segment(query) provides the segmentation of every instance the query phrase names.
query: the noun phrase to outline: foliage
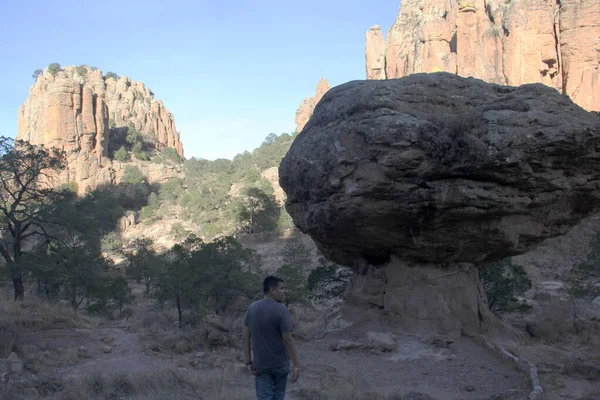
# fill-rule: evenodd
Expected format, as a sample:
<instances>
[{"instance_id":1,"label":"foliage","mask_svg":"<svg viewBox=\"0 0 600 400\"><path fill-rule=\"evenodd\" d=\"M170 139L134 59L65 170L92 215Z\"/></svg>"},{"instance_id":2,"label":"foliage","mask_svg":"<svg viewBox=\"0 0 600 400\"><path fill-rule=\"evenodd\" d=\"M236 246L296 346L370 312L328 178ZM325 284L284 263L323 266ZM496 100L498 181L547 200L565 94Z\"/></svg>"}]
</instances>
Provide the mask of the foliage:
<instances>
[{"instance_id":1,"label":"foliage","mask_svg":"<svg viewBox=\"0 0 600 400\"><path fill-rule=\"evenodd\" d=\"M193 234L183 242L176 245L164 256L165 264L156 280L154 288L151 293L160 303L171 302L176 308L178 313L180 326L183 322L183 313L186 309L194 313L214 312L221 313L241 299L254 299L259 291L260 278L253 272L256 268L257 258L253 252L244 248L231 237L226 237L210 243L205 243Z\"/></svg>"},{"instance_id":2,"label":"foliage","mask_svg":"<svg viewBox=\"0 0 600 400\"><path fill-rule=\"evenodd\" d=\"M32 75L32 78L35 80L41 75L43 74L43 70L41 69L36 69Z\"/></svg>"},{"instance_id":3,"label":"foliage","mask_svg":"<svg viewBox=\"0 0 600 400\"><path fill-rule=\"evenodd\" d=\"M251 153L247 151L237 155L232 160L222 159L210 160L191 158L183 162L184 181L175 189L175 183L167 182L168 189L159 189L160 200L177 202L186 212L187 218L201 227L202 233L208 237L231 234L236 231L265 232L282 232L293 226L287 213L280 213L279 207L273 198L272 187L269 182L261 178L261 172L268 168L277 167L293 141L293 135L285 134L280 135L270 134L260 146ZM260 209L255 207L257 203L263 203Z\"/></svg>"},{"instance_id":4,"label":"foliage","mask_svg":"<svg viewBox=\"0 0 600 400\"><path fill-rule=\"evenodd\" d=\"M311 256L310 252L299 237L295 237L288 240L282 249L280 253L283 259L283 265L277 270L276 275L280 277L284 280L286 288L286 305L294 303L305 303L308 299L309 292L307 286L306 272L311 263Z\"/></svg>"},{"instance_id":5,"label":"foliage","mask_svg":"<svg viewBox=\"0 0 600 400\"><path fill-rule=\"evenodd\" d=\"M585 261L574 266L570 272L567 280L570 292L574 297L591 299L600 296L600 232L598 232L591 242L591 249Z\"/></svg>"},{"instance_id":6,"label":"foliage","mask_svg":"<svg viewBox=\"0 0 600 400\"><path fill-rule=\"evenodd\" d=\"M168 160L174 163L179 164L183 162L183 158L179 155L175 149L171 147L165 147L162 151L161 153L164 159Z\"/></svg>"},{"instance_id":7,"label":"foliage","mask_svg":"<svg viewBox=\"0 0 600 400\"><path fill-rule=\"evenodd\" d=\"M262 188L255 186L248 186L242 192L242 196L235 204L235 212L237 220L243 227L251 232L272 232L276 230L277 223L279 216L279 208L273 195L268 193Z\"/></svg>"},{"instance_id":8,"label":"foliage","mask_svg":"<svg viewBox=\"0 0 600 400\"><path fill-rule=\"evenodd\" d=\"M186 230L181 223L177 222L171 225L170 235L174 237L177 240L179 240L186 237L189 233L190 232Z\"/></svg>"},{"instance_id":9,"label":"foliage","mask_svg":"<svg viewBox=\"0 0 600 400\"><path fill-rule=\"evenodd\" d=\"M107 79L111 78L117 80L119 79L119 77L116 73L108 71L104 76L105 79Z\"/></svg>"},{"instance_id":10,"label":"foliage","mask_svg":"<svg viewBox=\"0 0 600 400\"><path fill-rule=\"evenodd\" d=\"M58 63L52 63L48 65L48 71L54 76L56 76L62 69L60 64Z\"/></svg>"},{"instance_id":11,"label":"foliage","mask_svg":"<svg viewBox=\"0 0 600 400\"><path fill-rule=\"evenodd\" d=\"M176 202L180 199L184 192L183 184L183 180L179 179L180 178L175 178L170 180L162 185L159 189L159 194L158 196L161 201Z\"/></svg>"},{"instance_id":12,"label":"foliage","mask_svg":"<svg viewBox=\"0 0 600 400\"><path fill-rule=\"evenodd\" d=\"M144 237L138 237L132 241L126 254L128 265L126 271L128 277L139 283L143 282L145 286L145 292L148 294L160 272L163 261L153 249L153 243L152 239Z\"/></svg>"},{"instance_id":13,"label":"foliage","mask_svg":"<svg viewBox=\"0 0 600 400\"><path fill-rule=\"evenodd\" d=\"M480 269L479 274L488 301L488 305L491 311L497 313L502 312L527 311L530 307L525 302L520 300L515 297L523 294L532 287L532 283L523 267L512 263L511 259L505 259L489 267Z\"/></svg>"},{"instance_id":14,"label":"foliage","mask_svg":"<svg viewBox=\"0 0 600 400\"><path fill-rule=\"evenodd\" d=\"M124 169L123 175L120 182L127 184L138 184L144 181L145 177L141 171L136 166L126 165Z\"/></svg>"},{"instance_id":15,"label":"foliage","mask_svg":"<svg viewBox=\"0 0 600 400\"><path fill-rule=\"evenodd\" d=\"M86 67L83 65L79 65L81 66L77 66L76 69L77 74L84 78L86 77L88 72Z\"/></svg>"},{"instance_id":16,"label":"foliage","mask_svg":"<svg viewBox=\"0 0 600 400\"><path fill-rule=\"evenodd\" d=\"M114 231L108 233L102 237L101 242L101 251L108 253L117 253L121 251L123 244L118 234Z\"/></svg>"},{"instance_id":17,"label":"foliage","mask_svg":"<svg viewBox=\"0 0 600 400\"><path fill-rule=\"evenodd\" d=\"M79 188L77 183L73 181L70 181L66 183L60 185L60 190L67 191L69 191L76 194L77 193L78 193Z\"/></svg>"},{"instance_id":18,"label":"foliage","mask_svg":"<svg viewBox=\"0 0 600 400\"><path fill-rule=\"evenodd\" d=\"M153 191L148 197L148 201L147 205L142 207L140 217L143 221L154 217L156 212L159 208L159 203L158 196Z\"/></svg>"},{"instance_id":19,"label":"foliage","mask_svg":"<svg viewBox=\"0 0 600 400\"><path fill-rule=\"evenodd\" d=\"M119 160L117 161L125 162L129 160L129 156L127 151L124 146L121 146L117 152L115 152L114 157L114 159Z\"/></svg>"},{"instance_id":20,"label":"foliage","mask_svg":"<svg viewBox=\"0 0 600 400\"><path fill-rule=\"evenodd\" d=\"M120 277L111 275L112 262L102 255L102 247L106 245L106 237L118 240L115 234L108 234L123 211L114 199L101 192L95 192L78 199L73 193L55 202L42 216L47 228L48 243L27 254L26 263L31 278L37 285L38 293L43 294L50 301L67 300L75 310L85 307L88 311L108 315L132 301L132 297L128 287Z\"/></svg>"},{"instance_id":21,"label":"foliage","mask_svg":"<svg viewBox=\"0 0 600 400\"><path fill-rule=\"evenodd\" d=\"M0 137L0 231L1 235L0 248L0 253L4 259L9 270L13 281L15 299L22 299L24 295L24 290L22 278L22 267L23 243L27 238L37 235L47 235L42 221L39 217L52 202L61 198L65 192L53 189L51 185L51 174L63 168L65 164L65 154L55 149L45 149L20 140L14 141L10 138Z\"/></svg>"},{"instance_id":22,"label":"foliage","mask_svg":"<svg viewBox=\"0 0 600 400\"><path fill-rule=\"evenodd\" d=\"M348 268L341 267L329 262L324 258L319 259L320 266L310 272L307 281L307 288L313 295L316 300L325 300L335 298L340 298L343 294L352 275L352 271Z\"/></svg>"}]
</instances>

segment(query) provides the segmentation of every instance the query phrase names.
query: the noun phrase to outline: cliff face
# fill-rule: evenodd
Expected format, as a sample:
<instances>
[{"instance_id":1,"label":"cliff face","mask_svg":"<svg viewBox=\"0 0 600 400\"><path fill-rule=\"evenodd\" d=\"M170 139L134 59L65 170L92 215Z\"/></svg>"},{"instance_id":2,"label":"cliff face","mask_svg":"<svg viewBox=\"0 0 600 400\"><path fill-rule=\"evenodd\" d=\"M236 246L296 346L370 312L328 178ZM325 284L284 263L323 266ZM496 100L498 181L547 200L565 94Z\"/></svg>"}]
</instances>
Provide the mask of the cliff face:
<instances>
[{"instance_id":1,"label":"cliff face","mask_svg":"<svg viewBox=\"0 0 600 400\"><path fill-rule=\"evenodd\" d=\"M396 21L388 32L386 41L378 25L373 27L366 33L366 79L384 79L399 78L414 73L444 71L479 78L489 82L515 86L527 83L541 83L554 88L567 95L580 106L588 110L600 110L600 1L564 0L557 1L541 0L404 0Z\"/></svg>"},{"instance_id":2,"label":"cliff face","mask_svg":"<svg viewBox=\"0 0 600 400\"><path fill-rule=\"evenodd\" d=\"M99 70L86 67L67 67L53 74L47 68L30 89L28 98L19 109L17 139L26 140L33 144L40 144L59 148L67 153L67 168L60 176L60 182L76 182L81 193L88 187L92 189L103 183L114 183L114 172L113 163L108 157L108 150L114 128L131 126L144 135L146 140L151 142L156 150L161 150L166 147L172 147L183 157L182 145L172 114L166 110L162 102L155 100L151 91L145 87L143 83L132 81L128 77L112 78L105 78Z\"/></svg>"},{"instance_id":3,"label":"cliff face","mask_svg":"<svg viewBox=\"0 0 600 400\"><path fill-rule=\"evenodd\" d=\"M302 130L310 118L313 112L316 105L321 99L326 92L331 88L326 78L322 78L319 82L317 86L316 92L314 97L309 97L304 99L299 106L296 112L295 121L297 125L296 131L299 132Z\"/></svg>"}]
</instances>

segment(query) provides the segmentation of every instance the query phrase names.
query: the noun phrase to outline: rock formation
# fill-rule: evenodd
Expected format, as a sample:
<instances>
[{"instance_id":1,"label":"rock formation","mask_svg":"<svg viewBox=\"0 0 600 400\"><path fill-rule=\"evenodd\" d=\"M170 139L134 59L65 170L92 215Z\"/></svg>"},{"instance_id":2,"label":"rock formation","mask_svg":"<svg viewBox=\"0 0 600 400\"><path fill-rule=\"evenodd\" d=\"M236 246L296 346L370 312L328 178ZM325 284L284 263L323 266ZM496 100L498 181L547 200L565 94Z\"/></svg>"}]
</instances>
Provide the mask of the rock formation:
<instances>
[{"instance_id":1,"label":"rock formation","mask_svg":"<svg viewBox=\"0 0 600 400\"><path fill-rule=\"evenodd\" d=\"M489 82L515 86L527 83L542 83L568 95L574 102L587 110L600 110L600 1L564 0L558 1L536 0L522 1L486 0L404 0L396 21L387 34L387 43L378 25L373 27L366 33L366 71L367 79L399 78L413 73L444 71L479 78Z\"/></svg>"},{"instance_id":2,"label":"rock formation","mask_svg":"<svg viewBox=\"0 0 600 400\"><path fill-rule=\"evenodd\" d=\"M481 332L491 319L484 301L476 268L508 256L521 254L548 238L564 234L581 219L597 211L600 198L600 115L587 112L556 91L541 84L507 87L446 73L411 75L402 79L355 81L333 88L322 99L304 130L295 140L280 166L280 183L287 195L286 208L300 230L310 235L324 253L335 262L352 267L358 273L348 290L349 300L359 300L388 311L408 330L432 330L442 333Z\"/></svg>"},{"instance_id":3,"label":"rock formation","mask_svg":"<svg viewBox=\"0 0 600 400\"><path fill-rule=\"evenodd\" d=\"M296 112L295 121L297 125L296 131L299 132L302 130L310 118L313 112L316 105L321 99L326 92L331 88L326 79L327 78L322 78L319 82L317 86L316 93L314 97L309 97L304 99L299 106Z\"/></svg>"},{"instance_id":4,"label":"rock formation","mask_svg":"<svg viewBox=\"0 0 600 400\"><path fill-rule=\"evenodd\" d=\"M60 176L60 182L76 182L81 193L87 187L94 189L98 184L114 182L114 174L120 167L114 166L112 161L108 159L108 151L112 135L120 127L132 126L152 142L157 151L169 146L175 149L183 157L183 149L172 114L166 110L162 102L155 100L151 91L145 87L143 83L132 81L128 77L112 78L104 77L101 71L85 66L80 67L66 67L54 74L47 68L30 89L28 98L19 110L17 139L26 140L33 144L59 148L67 153L68 167Z\"/></svg>"}]
</instances>

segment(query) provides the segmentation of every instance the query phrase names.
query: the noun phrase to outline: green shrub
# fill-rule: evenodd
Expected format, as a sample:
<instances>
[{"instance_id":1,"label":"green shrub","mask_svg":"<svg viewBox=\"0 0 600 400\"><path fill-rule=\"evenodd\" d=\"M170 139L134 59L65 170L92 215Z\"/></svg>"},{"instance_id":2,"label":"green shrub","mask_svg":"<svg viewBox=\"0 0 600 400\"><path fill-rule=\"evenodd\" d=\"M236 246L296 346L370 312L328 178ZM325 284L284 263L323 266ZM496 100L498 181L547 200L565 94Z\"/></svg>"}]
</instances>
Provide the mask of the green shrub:
<instances>
[{"instance_id":1,"label":"green shrub","mask_svg":"<svg viewBox=\"0 0 600 400\"><path fill-rule=\"evenodd\" d=\"M104 78L107 79L111 78L117 80L119 79L119 76L113 72L110 72L110 71L105 74Z\"/></svg>"},{"instance_id":2,"label":"green shrub","mask_svg":"<svg viewBox=\"0 0 600 400\"><path fill-rule=\"evenodd\" d=\"M86 67L83 65L81 65L76 67L76 71L78 74L79 75L84 78L86 77L88 72Z\"/></svg>"},{"instance_id":3,"label":"green shrub","mask_svg":"<svg viewBox=\"0 0 600 400\"><path fill-rule=\"evenodd\" d=\"M114 232L110 232L104 236L101 240L101 248L103 252L111 253L115 253L120 251L123 245L123 244L118 234Z\"/></svg>"},{"instance_id":4,"label":"green shrub","mask_svg":"<svg viewBox=\"0 0 600 400\"><path fill-rule=\"evenodd\" d=\"M61 190L68 191L72 192L76 194L78 193L78 186L76 182L71 181L61 185L60 188Z\"/></svg>"},{"instance_id":5,"label":"green shrub","mask_svg":"<svg viewBox=\"0 0 600 400\"><path fill-rule=\"evenodd\" d=\"M62 70L60 64L58 63L52 63L48 65L48 69L50 73L54 76L55 76Z\"/></svg>"},{"instance_id":6,"label":"green shrub","mask_svg":"<svg viewBox=\"0 0 600 400\"><path fill-rule=\"evenodd\" d=\"M523 267L512 263L511 259L505 259L489 267L480 269L479 274L488 301L488 305L491 311L496 313L503 312L525 311L531 308L524 301L518 300L515 296L523 295L528 290L532 288L532 283Z\"/></svg>"},{"instance_id":7,"label":"green shrub","mask_svg":"<svg viewBox=\"0 0 600 400\"><path fill-rule=\"evenodd\" d=\"M34 79L37 79L39 76L43 74L43 70L41 69L36 69L32 75L33 80Z\"/></svg>"},{"instance_id":8,"label":"green shrub","mask_svg":"<svg viewBox=\"0 0 600 400\"><path fill-rule=\"evenodd\" d=\"M162 151L161 153L164 158L178 164L183 162L183 158L179 155L175 149L171 147L165 147Z\"/></svg>"},{"instance_id":9,"label":"green shrub","mask_svg":"<svg viewBox=\"0 0 600 400\"><path fill-rule=\"evenodd\" d=\"M129 156L127 151L124 146L121 146L117 152L115 152L114 157L115 159L119 161L124 162L129 160Z\"/></svg>"},{"instance_id":10,"label":"green shrub","mask_svg":"<svg viewBox=\"0 0 600 400\"><path fill-rule=\"evenodd\" d=\"M128 166L125 166L123 175L120 182L127 184L136 184L140 183L144 181L145 177L141 171L135 166L126 165Z\"/></svg>"}]
</instances>

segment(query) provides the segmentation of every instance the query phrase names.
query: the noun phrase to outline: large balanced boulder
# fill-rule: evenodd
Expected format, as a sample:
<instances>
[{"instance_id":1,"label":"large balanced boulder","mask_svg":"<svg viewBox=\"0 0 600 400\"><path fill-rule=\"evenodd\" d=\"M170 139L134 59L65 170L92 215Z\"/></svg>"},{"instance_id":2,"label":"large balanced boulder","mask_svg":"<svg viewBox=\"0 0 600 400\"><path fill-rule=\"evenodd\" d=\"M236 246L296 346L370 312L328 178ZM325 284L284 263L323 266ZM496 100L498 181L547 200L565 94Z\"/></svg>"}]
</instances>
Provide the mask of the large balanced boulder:
<instances>
[{"instance_id":1,"label":"large balanced boulder","mask_svg":"<svg viewBox=\"0 0 600 400\"><path fill-rule=\"evenodd\" d=\"M555 90L540 84L507 87L446 73L412 75L401 79L382 81L353 81L329 90L316 108L312 117L295 141L280 166L280 184L287 194L286 208L301 231L308 233L327 256L340 264L351 266L360 274L349 288L349 294L412 321L409 325L427 329L455 331L484 329L487 312L475 267L509 256L523 253L545 239L563 234L584 217L595 212L600 204L600 117L581 108Z\"/></svg>"}]
</instances>

